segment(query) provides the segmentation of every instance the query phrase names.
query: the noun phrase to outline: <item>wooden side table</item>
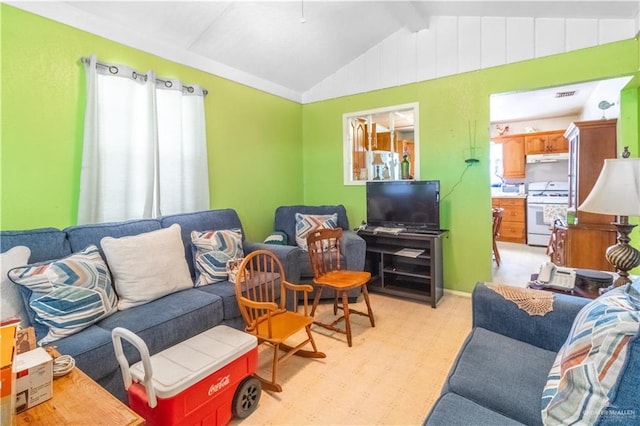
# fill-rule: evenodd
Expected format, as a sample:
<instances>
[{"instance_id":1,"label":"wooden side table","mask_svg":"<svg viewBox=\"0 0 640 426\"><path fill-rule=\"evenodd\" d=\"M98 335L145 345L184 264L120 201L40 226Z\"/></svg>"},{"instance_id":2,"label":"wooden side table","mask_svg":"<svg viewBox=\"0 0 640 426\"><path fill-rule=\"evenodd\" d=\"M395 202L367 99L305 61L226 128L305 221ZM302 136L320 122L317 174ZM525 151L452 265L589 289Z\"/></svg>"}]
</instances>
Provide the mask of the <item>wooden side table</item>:
<instances>
[{"instance_id":1,"label":"wooden side table","mask_svg":"<svg viewBox=\"0 0 640 426\"><path fill-rule=\"evenodd\" d=\"M94 381L77 367L65 376L55 378L53 382L53 398L16 415L16 425L70 425L74 424L99 425L143 425L145 420Z\"/></svg>"}]
</instances>

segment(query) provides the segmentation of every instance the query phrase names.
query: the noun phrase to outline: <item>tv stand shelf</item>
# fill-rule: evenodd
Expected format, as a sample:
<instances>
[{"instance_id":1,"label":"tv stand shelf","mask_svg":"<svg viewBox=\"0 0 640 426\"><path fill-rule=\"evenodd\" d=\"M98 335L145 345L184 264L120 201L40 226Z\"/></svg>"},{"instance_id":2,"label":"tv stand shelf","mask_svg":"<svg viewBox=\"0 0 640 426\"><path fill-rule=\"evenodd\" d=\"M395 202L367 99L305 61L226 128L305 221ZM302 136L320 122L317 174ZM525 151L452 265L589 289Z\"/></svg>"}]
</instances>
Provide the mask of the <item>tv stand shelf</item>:
<instances>
[{"instance_id":1,"label":"tv stand shelf","mask_svg":"<svg viewBox=\"0 0 640 426\"><path fill-rule=\"evenodd\" d=\"M372 273L372 279L368 286L371 291L428 302L434 309L443 295L442 240L447 231L428 233L420 233L402 232L397 234L383 233L374 233L372 229L364 229L357 233L367 242L366 253L365 269ZM398 254L401 249L423 250L415 257Z\"/></svg>"}]
</instances>

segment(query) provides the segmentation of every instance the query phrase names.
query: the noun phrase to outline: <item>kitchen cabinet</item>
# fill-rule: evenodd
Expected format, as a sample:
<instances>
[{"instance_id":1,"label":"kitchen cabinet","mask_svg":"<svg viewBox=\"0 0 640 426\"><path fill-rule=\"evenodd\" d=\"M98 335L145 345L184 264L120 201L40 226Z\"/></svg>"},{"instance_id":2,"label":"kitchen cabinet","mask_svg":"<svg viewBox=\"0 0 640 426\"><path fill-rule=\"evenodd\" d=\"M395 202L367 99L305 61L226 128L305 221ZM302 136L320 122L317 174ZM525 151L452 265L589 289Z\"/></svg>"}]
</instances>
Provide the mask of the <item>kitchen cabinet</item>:
<instances>
[{"instance_id":1,"label":"kitchen cabinet","mask_svg":"<svg viewBox=\"0 0 640 426\"><path fill-rule=\"evenodd\" d=\"M606 249L616 243L616 231L611 222L615 221L615 216L590 213L577 210L591 191L597 179L604 164L604 159L617 157L616 152L617 148L616 119L573 122L564 133L569 142L569 204L568 208L569 216L575 219L570 220L566 231L565 252L565 262L567 267L601 270L613 270L612 266L605 258Z\"/></svg>"},{"instance_id":2,"label":"kitchen cabinet","mask_svg":"<svg viewBox=\"0 0 640 426\"><path fill-rule=\"evenodd\" d=\"M498 241L512 242L526 244L526 197L492 197L492 207L497 208L503 208L503 217Z\"/></svg>"},{"instance_id":3,"label":"kitchen cabinet","mask_svg":"<svg viewBox=\"0 0 640 426\"><path fill-rule=\"evenodd\" d=\"M525 151L526 155L533 154L568 153L568 140L565 138L563 129L558 131L542 132L537 132L524 135L525 145Z\"/></svg>"},{"instance_id":4,"label":"kitchen cabinet","mask_svg":"<svg viewBox=\"0 0 640 426\"><path fill-rule=\"evenodd\" d=\"M506 136L496 137L492 139L495 143L502 143L503 153L503 178L525 178L525 147L524 136L520 135L515 135L513 136Z\"/></svg>"}]
</instances>

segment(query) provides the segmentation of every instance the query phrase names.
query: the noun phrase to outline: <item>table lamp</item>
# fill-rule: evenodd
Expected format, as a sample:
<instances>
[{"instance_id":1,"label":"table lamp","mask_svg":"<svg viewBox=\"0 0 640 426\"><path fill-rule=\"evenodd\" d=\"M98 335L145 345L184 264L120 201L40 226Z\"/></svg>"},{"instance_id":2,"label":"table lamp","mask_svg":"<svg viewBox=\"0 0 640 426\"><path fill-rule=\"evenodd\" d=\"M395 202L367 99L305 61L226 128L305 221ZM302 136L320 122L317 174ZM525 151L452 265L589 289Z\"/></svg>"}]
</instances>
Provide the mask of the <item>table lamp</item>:
<instances>
[{"instance_id":1,"label":"table lamp","mask_svg":"<svg viewBox=\"0 0 640 426\"><path fill-rule=\"evenodd\" d=\"M606 250L605 258L616 268L619 276L613 283L613 287L618 287L631 282L628 276L628 271L640 265L640 251L629 245L630 239L629 234L636 225L628 223L628 216L640 216L640 158L622 158L620 159L605 159L603 168L595 184L590 193L578 209L582 211L599 214L614 215L618 217L617 221L611 223L617 228L617 243ZM626 147L622 157L629 155Z\"/></svg>"},{"instance_id":2,"label":"table lamp","mask_svg":"<svg viewBox=\"0 0 640 426\"><path fill-rule=\"evenodd\" d=\"M380 173L379 174L380 168L384 163L381 157L381 153L374 153L374 157L372 163L375 172L375 176L372 180L381 180Z\"/></svg>"}]
</instances>

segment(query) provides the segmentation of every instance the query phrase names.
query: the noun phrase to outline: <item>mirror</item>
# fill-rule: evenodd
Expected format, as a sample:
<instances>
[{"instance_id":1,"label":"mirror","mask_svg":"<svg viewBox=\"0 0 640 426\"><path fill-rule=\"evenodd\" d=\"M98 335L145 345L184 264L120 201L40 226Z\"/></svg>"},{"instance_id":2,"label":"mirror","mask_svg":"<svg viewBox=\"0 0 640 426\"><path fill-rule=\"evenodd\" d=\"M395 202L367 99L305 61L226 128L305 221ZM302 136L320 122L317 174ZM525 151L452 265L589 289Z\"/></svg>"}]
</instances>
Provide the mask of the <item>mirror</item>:
<instances>
[{"instance_id":1,"label":"mirror","mask_svg":"<svg viewBox=\"0 0 640 426\"><path fill-rule=\"evenodd\" d=\"M419 180L418 103L412 103L382 108L343 114L344 185L364 185L366 181L381 180Z\"/></svg>"}]
</instances>

